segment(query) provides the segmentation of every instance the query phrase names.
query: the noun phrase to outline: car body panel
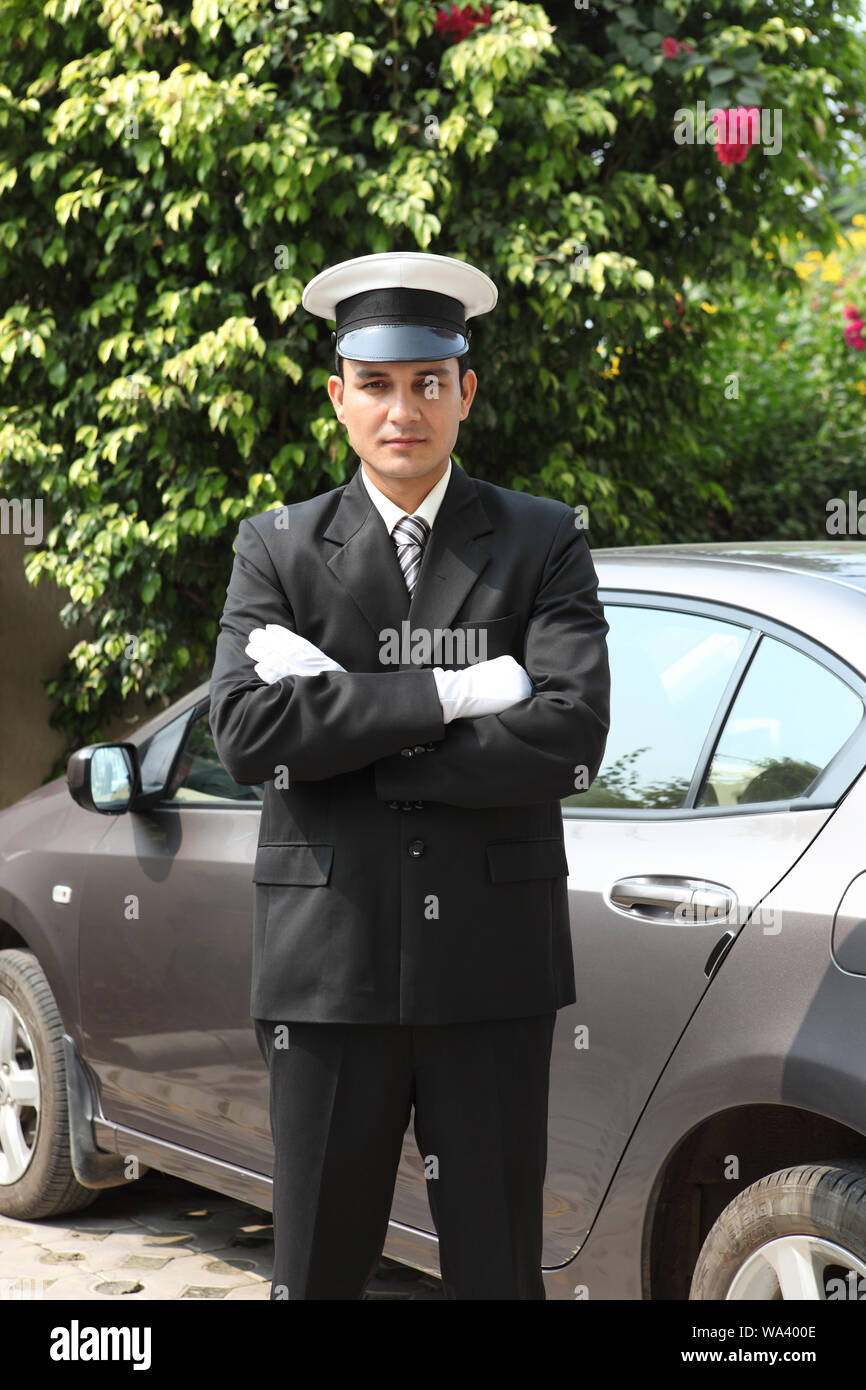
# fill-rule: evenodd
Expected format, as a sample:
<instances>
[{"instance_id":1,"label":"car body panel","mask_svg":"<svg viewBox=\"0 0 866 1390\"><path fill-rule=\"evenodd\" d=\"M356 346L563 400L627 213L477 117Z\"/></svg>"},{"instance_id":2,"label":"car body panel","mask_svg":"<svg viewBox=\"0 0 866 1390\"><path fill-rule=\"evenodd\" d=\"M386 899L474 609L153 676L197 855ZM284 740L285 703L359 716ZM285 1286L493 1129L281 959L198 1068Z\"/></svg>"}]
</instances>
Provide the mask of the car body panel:
<instances>
[{"instance_id":1,"label":"car body panel","mask_svg":"<svg viewBox=\"0 0 866 1390\"><path fill-rule=\"evenodd\" d=\"M578 1287L591 1299L639 1299L648 1297L647 1240L659 1179L679 1142L707 1120L735 1107L772 1103L832 1119L866 1136L866 977L841 970L831 957L830 938L835 907L853 874L866 867L866 773L834 812L824 835L819 836L765 900L763 907L778 931L764 932L762 922L749 923L742 931L686 1029L630 1139L586 1242L566 1270L545 1280L548 1298L573 1298ZM790 1153L791 1163L826 1158L826 1153ZM716 1154L718 1178L724 1179L730 1154Z\"/></svg>"}]
</instances>

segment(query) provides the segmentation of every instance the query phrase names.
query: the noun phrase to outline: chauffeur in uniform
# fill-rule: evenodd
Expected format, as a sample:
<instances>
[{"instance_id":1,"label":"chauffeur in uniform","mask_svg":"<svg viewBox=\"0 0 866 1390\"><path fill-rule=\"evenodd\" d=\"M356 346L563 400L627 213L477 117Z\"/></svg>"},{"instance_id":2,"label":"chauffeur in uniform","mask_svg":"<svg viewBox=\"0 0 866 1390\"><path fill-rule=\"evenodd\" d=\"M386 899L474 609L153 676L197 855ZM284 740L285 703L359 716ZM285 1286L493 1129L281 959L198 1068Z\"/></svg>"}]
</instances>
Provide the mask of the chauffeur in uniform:
<instances>
[{"instance_id":1,"label":"chauffeur in uniform","mask_svg":"<svg viewBox=\"0 0 866 1390\"><path fill-rule=\"evenodd\" d=\"M449 455L478 385L473 371L458 371L470 339L465 320L495 307L497 289L484 273L461 260L426 254L390 253L360 257L326 269L306 286L302 303L309 312L336 322L337 368L327 389L360 464L345 486L241 521L212 672L210 720L219 756L238 783L265 783L255 868L251 1013L270 1077L275 1253L271 1299L360 1299L384 1245L402 1143L412 1111L448 1299L545 1299L541 1262L550 1055L556 1009L576 1001L560 799L594 780L610 726L607 629L587 540L571 506L473 479Z\"/></svg>"}]
</instances>

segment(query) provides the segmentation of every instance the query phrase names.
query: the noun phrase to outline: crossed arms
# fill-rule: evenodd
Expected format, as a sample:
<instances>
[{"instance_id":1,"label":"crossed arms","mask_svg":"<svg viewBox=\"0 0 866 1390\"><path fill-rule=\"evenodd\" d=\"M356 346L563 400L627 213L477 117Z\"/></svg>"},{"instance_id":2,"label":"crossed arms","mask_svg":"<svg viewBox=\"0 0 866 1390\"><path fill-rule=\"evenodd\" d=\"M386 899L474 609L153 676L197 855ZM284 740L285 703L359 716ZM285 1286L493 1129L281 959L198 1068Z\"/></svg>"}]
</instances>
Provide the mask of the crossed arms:
<instances>
[{"instance_id":1,"label":"crossed arms","mask_svg":"<svg viewBox=\"0 0 866 1390\"><path fill-rule=\"evenodd\" d=\"M298 662L291 674L279 675L262 660L267 682L256 672L250 653L273 654L250 634L271 624L296 634L294 615L261 536L250 521L241 521L211 680L210 722L219 755L231 775L242 784L268 781L284 766L293 781L319 781L373 765L377 798L384 800L420 799L476 808L538 803L562 798L574 790L577 767L585 768L590 783L601 765L609 724L609 670L605 638L608 628L596 596L596 577L585 535L575 530L571 512L564 512L548 553L526 630L524 672L511 657L477 665L500 668L503 659L522 675L532 694L518 694L495 679L487 696L505 702L499 712L470 717L458 709L465 690L453 679L471 677L472 671L444 673L444 683L430 668L367 673L345 671L317 648L286 641ZM402 748L434 741L437 746L423 757L403 758ZM313 674L300 674L304 657L313 663ZM458 708L446 702L457 693Z\"/></svg>"}]
</instances>

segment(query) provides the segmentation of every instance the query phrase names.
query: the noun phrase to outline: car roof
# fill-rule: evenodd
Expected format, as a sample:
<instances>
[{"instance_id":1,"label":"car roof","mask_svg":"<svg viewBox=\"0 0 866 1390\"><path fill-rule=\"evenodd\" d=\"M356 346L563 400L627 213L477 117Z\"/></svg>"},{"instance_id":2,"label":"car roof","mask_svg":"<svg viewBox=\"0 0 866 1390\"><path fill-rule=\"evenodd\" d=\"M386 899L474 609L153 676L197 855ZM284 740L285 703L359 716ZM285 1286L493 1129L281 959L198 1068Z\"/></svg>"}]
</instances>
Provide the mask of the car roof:
<instances>
[{"instance_id":1,"label":"car roof","mask_svg":"<svg viewBox=\"0 0 866 1390\"><path fill-rule=\"evenodd\" d=\"M696 542L643 546L598 548L591 551L600 587L606 594L633 589L720 602L771 618L808 636L839 655L860 672L866 674L866 539L841 538L822 540Z\"/></svg>"}]
</instances>

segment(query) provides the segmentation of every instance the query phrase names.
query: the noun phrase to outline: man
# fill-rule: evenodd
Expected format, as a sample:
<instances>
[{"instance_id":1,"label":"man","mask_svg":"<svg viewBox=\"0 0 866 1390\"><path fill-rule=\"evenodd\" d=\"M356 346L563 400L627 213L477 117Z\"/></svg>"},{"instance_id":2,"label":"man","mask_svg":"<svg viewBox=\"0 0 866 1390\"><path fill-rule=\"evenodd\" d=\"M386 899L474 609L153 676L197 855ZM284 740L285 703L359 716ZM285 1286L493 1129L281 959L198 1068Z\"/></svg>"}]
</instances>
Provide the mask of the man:
<instances>
[{"instance_id":1,"label":"man","mask_svg":"<svg viewBox=\"0 0 866 1390\"><path fill-rule=\"evenodd\" d=\"M271 1299L359 1299L383 1249L403 1138L413 1109L447 1298L544 1299L540 1269L550 1053L556 1009L576 1001L560 799L592 781L602 760L609 722L607 630L586 537L566 504L507 490L469 477L449 455L478 382L461 361L469 350L466 319L495 307L496 287L481 271L452 257L399 253L359 257L321 272L304 289L304 308L336 323L336 364L328 393L361 464L346 486L241 522L212 675L210 721L219 755L239 783L265 782L255 882L251 1015L270 1074L275 1254Z\"/></svg>"}]
</instances>

